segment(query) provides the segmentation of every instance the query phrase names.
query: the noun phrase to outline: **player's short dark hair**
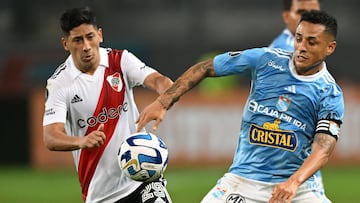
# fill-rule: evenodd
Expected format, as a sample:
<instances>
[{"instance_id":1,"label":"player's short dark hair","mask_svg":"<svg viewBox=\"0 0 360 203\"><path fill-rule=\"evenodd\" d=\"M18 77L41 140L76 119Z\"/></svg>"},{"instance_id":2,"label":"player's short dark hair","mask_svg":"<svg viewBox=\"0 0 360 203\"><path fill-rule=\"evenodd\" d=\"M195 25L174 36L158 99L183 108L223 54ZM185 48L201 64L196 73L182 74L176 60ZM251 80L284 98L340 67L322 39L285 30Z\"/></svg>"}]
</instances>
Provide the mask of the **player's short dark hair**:
<instances>
[{"instance_id":1,"label":"player's short dark hair","mask_svg":"<svg viewBox=\"0 0 360 203\"><path fill-rule=\"evenodd\" d=\"M311 10L313 11L307 11L302 13L300 22L304 21L309 22L315 24L320 24L325 26L325 32L329 33L330 34L336 39L338 26L337 24L337 20L335 18L324 11L317 11Z\"/></svg>"},{"instance_id":2,"label":"player's short dark hair","mask_svg":"<svg viewBox=\"0 0 360 203\"><path fill-rule=\"evenodd\" d=\"M82 24L88 24L97 27L96 21L96 17L93 11L88 7L84 7L80 8L74 8L66 10L61 16L60 19L60 26L62 30L65 35L69 35L70 31L74 28Z\"/></svg>"},{"instance_id":3,"label":"player's short dark hair","mask_svg":"<svg viewBox=\"0 0 360 203\"><path fill-rule=\"evenodd\" d=\"M283 10L285 11L289 11L291 9L293 2L294 1L296 0L283 0ZM320 3L323 1L321 0L316 0Z\"/></svg>"}]
</instances>

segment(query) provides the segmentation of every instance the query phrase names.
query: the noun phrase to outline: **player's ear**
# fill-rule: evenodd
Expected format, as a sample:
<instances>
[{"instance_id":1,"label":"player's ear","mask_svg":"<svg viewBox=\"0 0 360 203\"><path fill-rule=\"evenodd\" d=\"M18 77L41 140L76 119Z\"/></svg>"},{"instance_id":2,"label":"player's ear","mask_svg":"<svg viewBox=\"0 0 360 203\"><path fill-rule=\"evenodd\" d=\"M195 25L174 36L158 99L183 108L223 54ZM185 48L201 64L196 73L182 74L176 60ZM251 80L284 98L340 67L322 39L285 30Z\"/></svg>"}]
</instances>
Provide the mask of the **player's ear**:
<instances>
[{"instance_id":1,"label":"player's ear","mask_svg":"<svg viewBox=\"0 0 360 203\"><path fill-rule=\"evenodd\" d=\"M103 32L101 28L99 28L98 31L97 31L100 38L100 43L104 42L103 41Z\"/></svg>"},{"instance_id":2,"label":"player's ear","mask_svg":"<svg viewBox=\"0 0 360 203\"><path fill-rule=\"evenodd\" d=\"M66 37L62 37L61 40L63 46L66 51L70 51L69 50L67 46L67 38Z\"/></svg>"},{"instance_id":3,"label":"player's ear","mask_svg":"<svg viewBox=\"0 0 360 203\"><path fill-rule=\"evenodd\" d=\"M330 42L329 43L327 49L327 56L331 55L335 50L336 48L336 44L337 44L335 40Z\"/></svg>"},{"instance_id":4,"label":"player's ear","mask_svg":"<svg viewBox=\"0 0 360 203\"><path fill-rule=\"evenodd\" d=\"M283 11L282 14L282 18L284 23L287 25L289 20L288 21L290 13L289 11Z\"/></svg>"}]
</instances>

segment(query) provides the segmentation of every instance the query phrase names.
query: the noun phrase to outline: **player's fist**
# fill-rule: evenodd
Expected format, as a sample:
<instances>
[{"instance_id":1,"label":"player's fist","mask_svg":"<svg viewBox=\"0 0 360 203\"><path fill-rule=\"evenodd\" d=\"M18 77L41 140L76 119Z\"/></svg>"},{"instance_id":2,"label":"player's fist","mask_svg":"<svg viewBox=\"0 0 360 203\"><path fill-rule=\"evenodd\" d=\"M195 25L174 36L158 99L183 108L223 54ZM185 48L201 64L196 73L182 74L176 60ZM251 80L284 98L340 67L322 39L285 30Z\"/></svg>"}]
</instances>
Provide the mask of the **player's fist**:
<instances>
[{"instance_id":1,"label":"player's fist","mask_svg":"<svg viewBox=\"0 0 360 203\"><path fill-rule=\"evenodd\" d=\"M106 137L105 133L104 132L104 124L100 124L97 129L91 132L87 135L83 137L82 142L80 146L80 148L96 148L101 146L104 144Z\"/></svg>"}]
</instances>

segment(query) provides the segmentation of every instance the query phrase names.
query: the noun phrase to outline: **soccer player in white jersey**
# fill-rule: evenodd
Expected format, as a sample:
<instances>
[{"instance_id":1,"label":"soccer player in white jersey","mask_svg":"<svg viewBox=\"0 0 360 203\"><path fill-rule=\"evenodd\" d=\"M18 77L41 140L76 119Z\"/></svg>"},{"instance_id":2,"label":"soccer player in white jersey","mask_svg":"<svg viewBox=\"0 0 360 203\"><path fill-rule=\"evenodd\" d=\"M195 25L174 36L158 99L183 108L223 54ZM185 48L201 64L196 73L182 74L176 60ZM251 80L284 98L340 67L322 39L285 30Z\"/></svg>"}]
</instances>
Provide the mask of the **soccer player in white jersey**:
<instances>
[{"instance_id":1,"label":"soccer player in white jersey","mask_svg":"<svg viewBox=\"0 0 360 203\"><path fill-rule=\"evenodd\" d=\"M316 10L320 10L320 4L321 0L283 0L283 4L282 19L286 26L286 27L279 36L276 37L269 46L273 48L279 48L284 49L290 51L294 51L294 42L295 38L294 37L296 29L297 26L301 16L301 13L305 11Z\"/></svg>"},{"instance_id":2,"label":"soccer player in white jersey","mask_svg":"<svg viewBox=\"0 0 360 203\"><path fill-rule=\"evenodd\" d=\"M330 156L340 135L340 126L343 120L344 104L342 91L328 71L325 59L334 52L336 46L337 24L336 19L322 11L312 11L303 13L295 35L295 52L289 52L280 49L264 48L254 48L236 52L230 52L218 55L211 59L195 64L182 74L168 90L162 94L141 113L137 121L139 130L148 122L155 120L152 129L156 130L169 108L184 94L195 86L206 77L218 77L251 72L251 90L244 109L237 147L232 164L227 172L217 183L202 200L203 203L219 203L236 202L257 203L261 202L279 203L321 203L330 202L326 196L321 182L314 174L327 163Z\"/></svg>"},{"instance_id":3,"label":"soccer player in white jersey","mask_svg":"<svg viewBox=\"0 0 360 203\"><path fill-rule=\"evenodd\" d=\"M137 130L136 123L138 112L133 95L133 87L141 85L160 94L172 85L172 81L144 63L127 50L116 50L100 47L103 37L102 29L97 26L94 13L88 7L70 9L64 12L60 18L60 22L63 33L62 42L64 49L71 53L62 65L57 68L55 72L47 81L47 95L43 120L44 132L44 142L47 148L54 151L72 151L81 186L83 200L88 203L129 203L151 203L172 202L165 187L165 180L161 179L148 183L138 182L130 179L123 174L117 162L117 155L120 145L125 138Z\"/></svg>"}]
</instances>

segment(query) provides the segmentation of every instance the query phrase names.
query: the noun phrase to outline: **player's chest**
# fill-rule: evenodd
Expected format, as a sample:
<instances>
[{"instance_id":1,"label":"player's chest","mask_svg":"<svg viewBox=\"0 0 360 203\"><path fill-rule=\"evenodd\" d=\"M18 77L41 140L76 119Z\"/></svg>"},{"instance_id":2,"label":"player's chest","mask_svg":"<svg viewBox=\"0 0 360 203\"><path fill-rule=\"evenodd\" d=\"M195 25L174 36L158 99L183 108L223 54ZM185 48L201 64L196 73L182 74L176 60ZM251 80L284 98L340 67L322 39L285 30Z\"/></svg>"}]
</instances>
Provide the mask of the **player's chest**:
<instances>
[{"instance_id":1,"label":"player's chest","mask_svg":"<svg viewBox=\"0 0 360 203\"><path fill-rule=\"evenodd\" d=\"M276 106L278 110L283 111L287 110L290 106L294 107L295 106L300 109L303 108L315 107L318 103L320 98L320 91L318 86L316 82L312 82L302 81L295 78L290 74L284 71L284 72L279 71L274 74L270 74L260 75L254 86L254 90L255 96L258 100L267 101Z\"/></svg>"},{"instance_id":2,"label":"player's chest","mask_svg":"<svg viewBox=\"0 0 360 203\"><path fill-rule=\"evenodd\" d=\"M90 80L87 78L80 78L68 89L67 96L67 102L71 110L75 113L84 114L88 115L93 113L96 108L116 108L120 105L121 106L127 98L127 89L125 83L122 78L118 80L114 81L114 77L111 75L108 77L104 76L96 78L95 80Z\"/></svg>"},{"instance_id":3,"label":"player's chest","mask_svg":"<svg viewBox=\"0 0 360 203\"><path fill-rule=\"evenodd\" d=\"M74 114L75 112L80 113L88 114L92 112L93 112L99 100L103 84L103 77L93 78L80 77L75 81L74 81L72 85L67 89L67 103L69 106L69 108Z\"/></svg>"}]
</instances>

